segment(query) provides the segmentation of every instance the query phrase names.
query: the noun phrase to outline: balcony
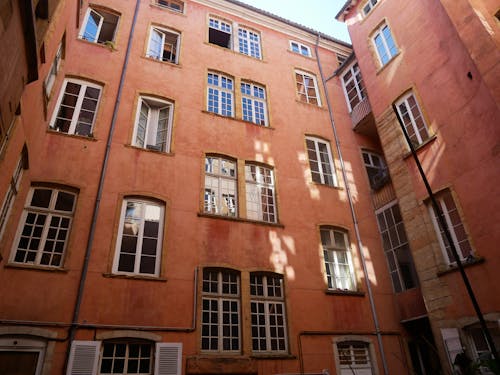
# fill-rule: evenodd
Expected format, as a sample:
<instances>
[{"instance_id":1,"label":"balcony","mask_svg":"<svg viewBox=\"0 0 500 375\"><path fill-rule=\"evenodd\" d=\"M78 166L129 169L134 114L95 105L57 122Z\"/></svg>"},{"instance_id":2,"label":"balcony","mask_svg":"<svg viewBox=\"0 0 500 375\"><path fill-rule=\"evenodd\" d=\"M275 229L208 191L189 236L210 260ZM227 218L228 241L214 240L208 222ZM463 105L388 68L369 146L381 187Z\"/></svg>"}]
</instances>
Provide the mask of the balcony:
<instances>
[{"instance_id":1,"label":"balcony","mask_svg":"<svg viewBox=\"0 0 500 375\"><path fill-rule=\"evenodd\" d=\"M361 134L371 137L376 137L377 135L375 123L368 97L365 96L365 98L355 106L350 114L353 128L353 130Z\"/></svg>"},{"instance_id":2,"label":"balcony","mask_svg":"<svg viewBox=\"0 0 500 375\"><path fill-rule=\"evenodd\" d=\"M389 179L384 185L377 190L372 190L372 200L375 211L376 210L393 201L397 198L391 181Z\"/></svg>"}]
</instances>

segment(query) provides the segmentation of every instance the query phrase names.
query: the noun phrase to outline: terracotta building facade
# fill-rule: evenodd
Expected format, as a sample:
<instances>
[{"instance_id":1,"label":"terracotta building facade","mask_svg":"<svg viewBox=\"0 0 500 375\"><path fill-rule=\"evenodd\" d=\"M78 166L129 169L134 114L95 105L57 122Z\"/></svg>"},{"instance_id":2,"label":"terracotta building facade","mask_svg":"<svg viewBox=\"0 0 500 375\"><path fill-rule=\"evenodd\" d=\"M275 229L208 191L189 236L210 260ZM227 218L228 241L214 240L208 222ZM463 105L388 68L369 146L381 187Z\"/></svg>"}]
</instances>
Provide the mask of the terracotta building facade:
<instances>
[{"instance_id":1,"label":"terracotta building facade","mask_svg":"<svg viewBox=\"0 0 500 375\"><path fill-rule=\"evenodd\" d=\"M397 124L393 103L410 131L432 185L447 215L492 333L498 337L499 310L494 273L499 263L494 257L497 182L498 120L498 35L493 2L422 2L403 12L392 0L347 3L337 17L348 23L353 45L234 0L5 1L1 8L0 44L3 51L16 50L17 55L2 54L0 65L5 72L1 95L0 212L0 373L44 375L53 374L429 374L446 373L463 346L472 360L488 351L454 267ZM403 16L423 18L412 34ZM422 33L438 50L418 41ZM469 10L470 19L464 20L457 7Z\"/></svg>"}]
</instances>

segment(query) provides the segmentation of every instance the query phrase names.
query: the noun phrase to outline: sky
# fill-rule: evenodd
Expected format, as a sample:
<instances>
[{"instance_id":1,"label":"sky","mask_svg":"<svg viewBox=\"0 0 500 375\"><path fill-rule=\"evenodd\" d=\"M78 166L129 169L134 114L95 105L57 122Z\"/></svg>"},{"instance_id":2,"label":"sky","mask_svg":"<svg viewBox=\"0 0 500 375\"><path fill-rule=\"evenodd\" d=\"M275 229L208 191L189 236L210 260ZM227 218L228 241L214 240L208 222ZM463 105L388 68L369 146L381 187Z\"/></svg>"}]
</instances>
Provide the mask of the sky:
<instances>
[{"instance_id":1,"label":"sky","mask_svg":"<svg viewBox=\"0 0 500 375\"><path fill-rule=\"evenodd\" d=\"M279 16L311 28L315 30L349 43L350 39L348 34L346 25L335 20L335 16L342 7L346 0L238 0L242 2L272 13Z\"/></svg>"}]
</instances>

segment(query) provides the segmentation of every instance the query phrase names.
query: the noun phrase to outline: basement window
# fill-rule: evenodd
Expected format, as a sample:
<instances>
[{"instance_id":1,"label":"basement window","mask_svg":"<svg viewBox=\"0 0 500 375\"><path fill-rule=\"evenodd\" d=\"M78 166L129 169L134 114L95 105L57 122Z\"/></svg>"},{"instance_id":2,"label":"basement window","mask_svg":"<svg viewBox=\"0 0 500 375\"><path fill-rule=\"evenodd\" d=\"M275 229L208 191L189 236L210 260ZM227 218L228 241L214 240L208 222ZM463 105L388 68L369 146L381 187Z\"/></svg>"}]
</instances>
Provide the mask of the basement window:
<instances>
[{"instance_id":1,"label":"basement window","mask_svg":"<svg viewBox=\"0 0 500 375\"><path fill-rule=\"evenodd\" d=\"M95 43L104 44L107 42L113 42L115 37L116 28L118 23L119 17L118 15L99 9L88 8L82 27L80 31L79 38L85 40Z\"/></svg>"},{"instance_id":2,"label":"basement window","mask_svg":"<svg viewBox=\"0 0 500 375\"><path fill-rule=\"evenodd\" d=\"M221 47L231 49L231 36L232 32L230 24L220 20L212 18L210 18L209 23L209 43L217 45Z\"/></svg>"}]
</instances>

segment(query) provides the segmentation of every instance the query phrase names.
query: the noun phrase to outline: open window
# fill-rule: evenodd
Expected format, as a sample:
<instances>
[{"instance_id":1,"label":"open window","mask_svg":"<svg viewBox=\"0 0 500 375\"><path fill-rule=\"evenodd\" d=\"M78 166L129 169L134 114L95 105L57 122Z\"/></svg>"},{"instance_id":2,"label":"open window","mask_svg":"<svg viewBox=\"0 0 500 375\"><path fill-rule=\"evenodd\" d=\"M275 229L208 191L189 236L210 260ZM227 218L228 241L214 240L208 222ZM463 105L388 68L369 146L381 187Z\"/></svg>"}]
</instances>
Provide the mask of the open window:
<instances>
[{"instance_id":1,"label":"open window","mask_svg":"<svg viewBox=\"0 0 500 375\"><path fill-rule=\"evenodd\" d=\"M115 34L119 18L117 14L112 13L100 9L96 9L89 7L80 31L79 38L95 43L103 44L107 42L113 42L115 38Z\"/></svg>"},{"instance_id":2,"label":"open window","mask_svg":"<svg viewBox=\"0 0 500 375\"><path fill-rule=\"evenodd\" d=\"M209 23L209 43L217 45L225 48L232 49L232 26L228 23L218 19L214 18L210 18Z\"/></svg>"},{"instance_id":3,"label":"open window","mask_svg":"<svg viewBox=\"0 0 500 375\"><path fill-rule=\"evenodd\" d=\"M151 28L147 52L146 56L157 60L174 63L178 63L178 55L179 41L180 37L178 33L165 29L157 27L151 27Z\"/></svg>"}]
</instances>

